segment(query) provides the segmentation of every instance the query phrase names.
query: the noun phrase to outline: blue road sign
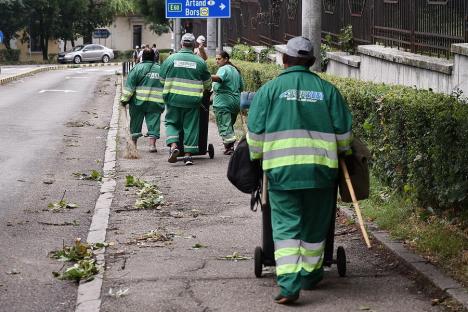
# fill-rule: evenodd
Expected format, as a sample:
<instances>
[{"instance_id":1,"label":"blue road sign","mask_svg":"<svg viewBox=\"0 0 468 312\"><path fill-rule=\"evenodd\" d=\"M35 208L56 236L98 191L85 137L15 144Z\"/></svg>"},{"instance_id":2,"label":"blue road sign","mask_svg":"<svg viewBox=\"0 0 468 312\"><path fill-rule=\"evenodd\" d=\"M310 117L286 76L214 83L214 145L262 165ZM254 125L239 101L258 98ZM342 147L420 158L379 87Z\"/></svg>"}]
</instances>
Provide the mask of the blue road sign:
<instances>
[{"instance_id":1,"label":"blue road sign","mask_svg":"<svg viewBox=\"0 0 468 312\"><path fill-rule=\"evenodd\" d=\"M111 33L106 29L95 29L95 31L93 33L93 37L96 38L107 38L109 37Z\"/></svg>"},{"instance_id":2,"label":"blue road sign","mask_svg":"<svg viewBox=\"0 0 468 312\"><path fill-rule=\"evenodd\" d=\"M230 0L198 0L200 1L192 0L166 0L166 18L231 18L231 7Z\"/></svg>"},{"instance_id":3,"label":"blue road sign","mask_svg":"<svg viewBox=\"0 0 468 312\"><path fill-rule=\"evenodd\" d=\"M2 31L0 31L0 43L3 43L4 35Z\"/></svg>"}]
</instances>

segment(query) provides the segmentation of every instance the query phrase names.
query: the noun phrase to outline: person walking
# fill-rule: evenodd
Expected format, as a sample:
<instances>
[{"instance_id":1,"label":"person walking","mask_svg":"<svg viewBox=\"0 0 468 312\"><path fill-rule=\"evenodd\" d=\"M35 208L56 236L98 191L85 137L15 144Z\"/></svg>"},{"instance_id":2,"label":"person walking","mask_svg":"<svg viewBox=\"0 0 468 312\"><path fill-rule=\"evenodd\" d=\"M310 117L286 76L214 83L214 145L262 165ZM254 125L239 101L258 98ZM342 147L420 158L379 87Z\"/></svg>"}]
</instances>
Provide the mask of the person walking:
<instances>
[{"instance_id":1,"label":"person walking","mask_svg":"<svg viewBox=\"0 0 468 312\"><path fill-rule=\"evenodd\" d=\"M208 71L206 63L200 58L193 54L195 39L192 33L187 33L182 36L181 43L182 47L179 52L171 55L165 60L161 66L160 78L164 86L163 97L167 107L165 122L167 139L166 137L166 143L170 148L168 162L173 163L177 162L177 157L180 153L179 144L183 144L184 156L184 161L185 165L193 165L192 155L198 152L199 130L199 110L204 91L211 89L211 76ZM183 132L183 142L179 142L179 135Z\"/></svg>"},{"instance_id":2,"label":"person walking","mask_svg":"<svg viewBox=\"0 0 468 312\"><path fill-rule=\"evenodd\" d=\"M279 76L262 86L255 95L249 111L247 140L252 159L262 159L262 167L268 179L268 192L271 211L277 280L280 290L274 300L280 304L288 304L298 300L301 289L310 290L323 278L323 263L325 241L331 223L333 207L336 201L335 192L338 176L338 154L350 152L352 117L347 105L337 88L308 69L315 61L312 44L309 40L303 37L296 37L288 40L283 60L285 69Z\"/></svg>"},{"instance_id":3,"label":"person walking","mask_svg":"<svg viewBox=\"0 0 468 312\"><path fill-rule=\"evenodd\" d=\"M120 101L124 105L130 104L129 110L130 114L130 129L132 140L136 143L138 138L142 136L141 130L144 119L147 125L150 149L149 147L149 152L157 152L156 144L156 140L160 138L160 118L165 108L162 94L163 88L159 78L160 66L154 62L154 52L150 49L144 49L142 55L142 62L137 64L129 73Z\"/></svg>"},{"instance_id":4,"label":"person walking","mask_svg":"<svg viewBox=\"0 0 468 312\"><path fill-rule=\"evenodd\" d=\"M234 151L234 146L236 139L234 128L234 124L240 111L240 94L243 90L243 81L238 68L231 63L229 54L225 51L221 51L216 54L216 62L219 68L216 74L211 76L213 83L214 98L213 107L216 118L216 122L218 127L218 131L223 141L225 149L224 154L227 155L231 155Z\"/></svg>"},{"instance_id":5,"label":"person walking","mask_svg":"<svg viewBox=\"0 0 468 312\"><path fill-rule=\"evenodd\" d=\"M159 63L160 53L158 49L156 48L156 44L154 43L152 47L152 51L153 50L155 55L154 62Z\"/></svg>"},{"instance_id":6,"label":"person walking","mask_svg":"<svg viewBox=\"0 0 468 312\"><path fill-rule=\"evenodd\" d=\"M199 56L204 60L206 61L208 58L208 56L205 49L205 44L206 40L204 36L202 35L201 35L197 37L196 42L197 47L194 50L194 54L198 55Z\"/></svg>"},{"instance_id":7,"label":"person walking","mask_svg":"<svg viewBox=\"0 0 468 312\"><path fill-rule=\"evenodd\" d=\"M139 62L139 57L140 49L138 45L136 47L135 45L135 50L134 50L132 55L133 59L133 60L135 64Z\"/></svg>"}]
</instances>

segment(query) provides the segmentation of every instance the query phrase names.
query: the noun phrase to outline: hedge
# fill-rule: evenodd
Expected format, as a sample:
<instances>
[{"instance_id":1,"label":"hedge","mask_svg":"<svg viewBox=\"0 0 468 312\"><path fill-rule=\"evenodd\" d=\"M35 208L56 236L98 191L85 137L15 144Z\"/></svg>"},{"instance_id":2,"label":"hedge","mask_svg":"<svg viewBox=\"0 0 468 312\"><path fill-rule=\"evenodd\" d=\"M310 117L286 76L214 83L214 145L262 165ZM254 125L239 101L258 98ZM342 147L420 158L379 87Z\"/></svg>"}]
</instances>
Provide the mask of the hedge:
<instances>
[{"instance_id":1,"label":"hedge","mask_svg":"<svg viewBox=\"0 0 468 312\"><path fill-rule=\"evenodd\" d=\"M330 81L337 86L347 101L353 113L353 132L367 143L373 155L371 166L374 175L391 188L405 193L422 206L434 209L461 212L468 207L468 104L456 97L413 88L372 83L320 74L323 78ZM234 64L239 67L245 82L246 90L253 91L282 71L277 65L253 63L233 60ZM215 62L211 59L207 62L212 73L216 72Z\"/></svg>"},{"instance_id":2,"label":"hedge","mask_svg":"<svg viewBox=\"0 0 468 312\"><path fill-rule=\"evenodd\" d=\"M19 62L20 50L16 49L1 49L0 52L0 62Z\"/></svg>"}]
</instances>

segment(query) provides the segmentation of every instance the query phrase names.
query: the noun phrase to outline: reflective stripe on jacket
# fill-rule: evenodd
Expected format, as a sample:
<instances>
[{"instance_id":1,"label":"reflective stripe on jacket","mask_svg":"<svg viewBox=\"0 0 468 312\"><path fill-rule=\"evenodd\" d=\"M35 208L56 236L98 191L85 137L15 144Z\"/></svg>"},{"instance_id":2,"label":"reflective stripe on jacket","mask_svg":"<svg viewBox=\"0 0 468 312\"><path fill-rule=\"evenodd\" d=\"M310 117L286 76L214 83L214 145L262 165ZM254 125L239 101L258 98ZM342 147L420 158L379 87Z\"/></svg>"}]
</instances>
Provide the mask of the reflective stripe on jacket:
<instances>
[{"instance_id":1,"label":"reflective stripe on jacket","mask_svg":"<svg viewBox=\"0 0 468 312\"><path fill-rule=\"evenodd\" d=\"M193 54L192 50L184 48L177 53L173 54L166 59L161 66L161 81L164 85L163 96L165 103L172 106L188 108L192 108L200 105L204 90L209 90L211 87L211 76L208 71L206 63L199 57Z\"/></svg>"},{"instance_id":2,"label":"reflective stripe on jacket","mask_svg":"<svg viewBox=\"0 0 468 312\"><path fill-rule=\"evenodd\" d=\"M163 88L159 76L160 69L159 65L150 61L144 61L144 62L137 64L130 72L127 78L124 89L122 91L121 102L128 102L132 105L140 106L145 104L150 105L151 110L160 112L164 111Z\"/></svg>"},{"instance_id":3,"label":"reflective stripe on jacket","mask_svg":"<svg viewBox=\"0 0 468 312\"><path fill-rule=\"evenodd\" d=\"M336 184L338 169L338 153L349 151L352 138L351 132L352 118L346 103L342 96L334 86L302 66L292 66L285 70L277 77L260 88L254 98L249 111L248 122L248 133L247 137L252 159L263 159L262 165L268 176L271 189L284 190L331 187Z\"/></svg>"}]
</instances>

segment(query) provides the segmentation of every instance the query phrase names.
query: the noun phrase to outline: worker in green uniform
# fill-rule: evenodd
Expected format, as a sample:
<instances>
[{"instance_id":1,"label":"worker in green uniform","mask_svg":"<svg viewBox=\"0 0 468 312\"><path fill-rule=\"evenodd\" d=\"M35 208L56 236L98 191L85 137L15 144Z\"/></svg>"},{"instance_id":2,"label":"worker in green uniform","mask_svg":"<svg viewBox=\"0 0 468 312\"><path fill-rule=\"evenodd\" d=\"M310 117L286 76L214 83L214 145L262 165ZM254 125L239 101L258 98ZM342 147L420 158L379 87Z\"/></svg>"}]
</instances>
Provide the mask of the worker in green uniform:
<instances>
[{"instance_id":1,"label":"worker in green uniform","mask_svg":"<svg viewBox=\"0 0 468 312\"><path fill-rule=\"evenodd\" d=\"M166 132L166 143L170 148L170 154L168 160L171 164L177 162L177 157L180 153L179 144L183 144L183 149L185 153L184 160L185 165L190 165L194 164L191 155L198 152L199 131L199 110L203 95L204 90L211 90L211 77L204 60L193 54L195 39L192 33L187 33L182 36L181 44L182 48L179 52L171 55L162 63L160 75L164 86L163 97L167 107L165 120ZM179 142L179 135L183 131L184 135L184 142Z\"/></svg>"},{"instance_id":2,"label":"worker in green uniform","mask_svg":"<svg viewBox=\"0 0 468 312\"><path fill-rule=\"evenodd\" d=\"M159 78L160 66L154 62L154 51L150 49L143 49L142 62L137 64L129 73L125 86L122 92L121 101L122 105L130 104L129 110L130 114L130 130L132 138L136 145L138 138L142 136L141 129L145 119L148 131L147 134L149 138L150 152L157 152L156 145L156 140L160 138L160 117L165 108L163 98L163 93L162 85Z\"/></svg>"},{"instance_id":3,"label":"worker in green uniform","mask_svg":"<svg viewBox=\"0 0 468 312\"><path fill-rule=\"evenodd\" d=\"M216 118L216 122L218 127L218 131L223 141L225 149L224 154L227 155L231 155L234 151L234 146L236 139L233 125L235 123L240 110L240 94L243 90L243 83L239 69L230 62L230 57L228 53L224 51L221 51L216 54L216 61L219 68L216 74L211 76L213 83L214 96L213 107Z\"/></svg>"},{"instance_id":4,"label":"worker in green uniform","mask_svg":"<svg viewBox=\"0 0 468 312\"><path fill-rule=\"evenodd\" d=\"M277 280L280 290L275 299L277 303L288 304L297 300L301 289L312 289L322 278L325 240L328 232L336 199L334 193L338 176L338 154L350 152L352 117L345 101L336 87L309 70L315 60L311 41L302 37L296 37L288 40L283 60L285 70L277 77L260 88L253 99L248 116L248 135L247 139L252 159L262 159L262 167L267 176L274 242Z\"/></svg>"}]
</instances>

